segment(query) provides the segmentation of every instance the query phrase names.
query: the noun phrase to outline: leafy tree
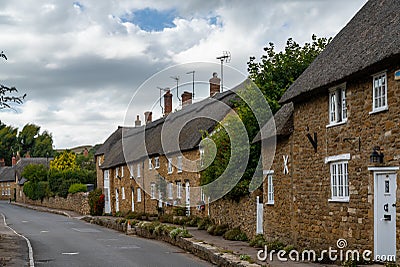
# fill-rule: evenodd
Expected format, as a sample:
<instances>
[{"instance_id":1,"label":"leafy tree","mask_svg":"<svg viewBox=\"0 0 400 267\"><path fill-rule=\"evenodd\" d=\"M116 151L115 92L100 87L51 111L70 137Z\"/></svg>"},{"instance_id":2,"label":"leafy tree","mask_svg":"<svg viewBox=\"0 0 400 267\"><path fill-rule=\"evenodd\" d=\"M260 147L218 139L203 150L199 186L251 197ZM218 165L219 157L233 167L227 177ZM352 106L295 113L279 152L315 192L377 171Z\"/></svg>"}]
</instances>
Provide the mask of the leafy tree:
<instances>
[{"instance_id":1,"label":"leafy tree","mask_svg":"<svg viewBox=\"0 0 400 267\"><path fill-rule=\"evenodd\" d=\"M18 129L13 127L4 125L0 121L0 158L6 159L5 160L6 165L11 165L11 160L14 152L18 150L17 135Z\"/></svg>"},{"instance_id":2,"label":"leafy tree","mask_svg":"<svg viewBox=\"0 0 400 267\"><path fill-rule=\"evenodd\" d=\"M41 164L29 164L24 168L22 173L21 176L32 182L46 181L47 179L48 170L47 167Z\"/></svg>"},{"instance_id":3,"label":"leafy tree","mask_svg":"<svg viewBox=\"0 0 400 267\"><path fill-rule=\"evenodd\" d=\"M50 169L53 170L58 170L62 171L67 170L75 170L79 168L79 167L76 162L76 154L70 151L63 151L63 152L57 155L55 159L50 162Z\"/></svg>"},{"instance_id":4,"label":"leafy tree","mask_svg":"<svg viewBox=\"0 0 400 267\"><path fill-rule=\"evenodd\" d=\"M311 43L305 43L303 47L298 44L291 38L288 39L285 49L280 52L276 52L274 44L272 42L263 50L267 53L261 57L261 61L257 62L255 57L250 57L248 64L249 77L257 86L261 91L269 105L273 114L279 109L278 101L286 90L293 82L323 50L332 38L318 38L313 34ZM245 99L250 99L250 104L240 100L234 103L234 108L245 126L250 143L249 156L245 172L236 185L225 197L236 200L249 193L249 189L253 190L257 189L249 187L253 178L254 177L262 178L261 166L259 161L261 153L261 146L259 142L252 144L252 141L259 131L260 127L268 121L272 114L259 109L262 105L256 102L263 100L256 97L248 97ZM240 153L240 149L231 146L229 136L225 130L217 128L213 135L208 137L214 141L217 149L215 159L208 168L201 173L201 184L204 185L213 181L221 175L226 169L231 158L231 152L235 150ZM248 86L245 90L241 90L241 94L245 95L253 93ZM206 152L205 155L209 154L214 155ZM232 176L234 180L234 172Z\"/></svg>"},{"instance_id":5,"label":"leafy tree","mask_svg":"<svg viewBox=\"0 0 400 267\"><path fill-rule=\"evenodd\" d=\"M51 157L54 155L52 135L46 131L42 132L44 133L38 135L34 142L32 149L32 156L35 157Z\"/></svg>"},{"instance_id":6,"label":"leafy tree","mask_svg":"<svg viewBox=\"0 0 400 267\"><path fill-rule=\"evenodd\" d=\"M20 132L18 136L18 139L21 147L20 148L20 155L24 155L31 150L39 133L40 129L40 127L36 125L32 124L26 124Z\"/></svg>"},{"instance_id":7,"label":"leafy tree","mask_svg":"<svg viewBox=\"0 0 400 267\"><path fill-rule=\"evenodd\" d=\"M12 109L11 103L20 104L22 104L25 97L26 97L26 93L22 96L15 96L15 93L18 93L18 90L14 87L9 87L5 85L1 84L0 85L0 109ZM7 60L7 58L3 51L1 51L0 54L0 58Z\"/></svg>"},{"instance_id":8,"label":"leafy tree","mask_svg":"<svg viewBox=\"0 0 400 267\"><path fill-rule=\"evenodd\" d=\"M328 45L332 38L317 38L316 35L312 35L312 43L306 43L302 47L291 38L287 40L284 50L276 53L274 44L270 43L264 49L265 53L261 58L260 62L257 62L255 56L251 57L248 63L248 68L249 76L260 89L266 98L270 106L273 113L275 113L279 108L278 102L282 95L297 78L325 48Z\"/></svg>"},{"instance_id":9,"label":"leafy tree","mask_svg":"<svg viewBox=\"0 0 400 267\"><path fill-rule=\"evenodd\" d=\"M18 138L20 149L20 154L23 155L29 154L34 157L49 157L53 156L53 140L51 134L45 131L40 135L40 129L41 127L34 124L26 124L23 128L19 133Z\"/></svg>"}]
</instances>

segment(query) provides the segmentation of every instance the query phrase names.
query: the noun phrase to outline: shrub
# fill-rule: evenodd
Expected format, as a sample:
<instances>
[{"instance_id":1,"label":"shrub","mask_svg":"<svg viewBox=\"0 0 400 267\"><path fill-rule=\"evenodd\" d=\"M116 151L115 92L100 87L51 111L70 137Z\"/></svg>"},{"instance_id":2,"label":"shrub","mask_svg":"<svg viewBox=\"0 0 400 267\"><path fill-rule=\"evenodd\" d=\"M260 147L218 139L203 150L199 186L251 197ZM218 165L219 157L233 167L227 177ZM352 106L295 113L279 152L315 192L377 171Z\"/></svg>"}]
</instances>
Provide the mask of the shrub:
<instances>
[{"instance_id":1,"label":"shrub","mask_svg":"<svg viewBox=\"0 0 400 267\"><path fill-rule=\"evenodd\" d=\"M250 246L258 248L263 248L266 244L267 243L262 234L257 234L259 235L256 235L254 239L252 239L249 243Z\"/></svg>"},{"instance_id":2,"label":"shrub","mask_svg":"<svg viewBox=\"0 0 400 267\"><path fill-rule=\"evenodd\" d=\"M247 235L238 228L233 228L235 229L228 230L223 236L224 238L228 240L239 241L248 241L248 239Z\"/></svg>"},{"instance_id":3,"label":"shrub","mask_svg":"<svg viewBox=\"0 0 400 267\"><path fill-rule=\"evenodd\" d=\"M74 194L80 192L86 192L87 190L87 186L83 184L77 183L71 185L68 191L70 194Z\"/></svg>"},{"instance_id":4,"label":"shrub","mask_svg":"<svg viewBox=\"0 0 400 267\"><path fill-rule=\"evenodd\" d=\"M105 197L102 193L101 189L95 189L95 190L89 193L89 198L90 214L94 216L98 216L103 214L105 201Z\"/></svg>"},{"instance_id":5,"label":"shrub","mask_svg":"<svg viewBox=\"0 0 400 267\"><path fill-rule=\"evenodd\" d=\"M209 225L207 229L207 232L212 235L214 235L214 232L216 228L216 225Z\"/></svg>"},{"instance_id":6,"label":"shrub","mask_svg":"<svg viewBox=\"0 0 400 267\"><path fill-rule=\"evenodd\" d=\"M286 247L283 243L278 240L275 240L271 242L267 242L267 247L268 251L274 250L277 251L282 250Z\"/></svg>"},{"instance_id":7,"label":"shrub","mask_svg":"<svg viewBox=\"0 0 400 267\"><path fill-rule=\"evenodd\" d=\"M68 191L71 185L75 183L79 183L79 180L71 179L73 180L63 180L59 188L58 195L65 198L68 196Z\"/></svg>"},{"instance_id":8,"label":"shrub","mask_svg":"<svg viewBox=\"0 0 400 267\"><path fill-rule=\"evenodd\" d=\"M186 214L186 208L184 207L175 207L173 210L173 215L178 216L185 216Z\"/></svg>"},{"instance_id":9,"label":"shrub","mask_svg":"<svg viewBox=\"0 0 400 267\"><path fill-rule=\"evenodd\" d=\"M49 183L44 181L36 182L29 181L24 184L23 191L25 195L29 198L33 200L42 200L46 197L48 197L51 193L51 192L49 188Z\"/></svg>"},{"instance_id":10,"label":"shrub","mask_svg":"<svg viewBox=\"0 0 400 267\"><path fill-rule=\"evenodd\" d=\"M174 239L176 239L178 237L187 238L192 237L192 234L191 236L187 229L180 228L177 228L173 229L170 233L170 237Z\"/></svg>"},{"instance_id":11,"label":"shrub","mask_svg":"<svg viewBox=\"0 0 400 267\"><path fill-rule=\"evenodd\" d=\"M223 225L217 225L215 229L213 234L217 236L221 236L225 234L225 232L227 232L229 228L230 227L226 224L221 224Z\"/></svg>"},{"instance_id":12,"label":"shrub","mask_svg":"<svg viewBox=\"0 0 400 267\"><path fill-rule=\"evenodd\" d=\"M198 222L197 226L198 230L207 230L210 225L212 225L212 222L210 218L209 217L205 217L205 218L200 219Z\"/></svg>"},{"instance_id":13,"label":"shrub","mask_svg":"<svg viewBox=\"0 0 400 267\"><path fill-rule=\"evenodd\" d=\"M163 223L173 223L173 215L171 214L163 214L159 216L159 221Z\"/></svg>"},{"instance_id":14,"label":"shrub","mask_svg":"<svg viewBox=\"0 0 400 267\"><path fill-rule=\"evenodd\" d=\"M196 226L196 228L198 224L201 219L200 218L195 216L190 216L192 217L188 217L188 219L185 224L187 226L192 227Z\"/></svg>"}]
</instances>

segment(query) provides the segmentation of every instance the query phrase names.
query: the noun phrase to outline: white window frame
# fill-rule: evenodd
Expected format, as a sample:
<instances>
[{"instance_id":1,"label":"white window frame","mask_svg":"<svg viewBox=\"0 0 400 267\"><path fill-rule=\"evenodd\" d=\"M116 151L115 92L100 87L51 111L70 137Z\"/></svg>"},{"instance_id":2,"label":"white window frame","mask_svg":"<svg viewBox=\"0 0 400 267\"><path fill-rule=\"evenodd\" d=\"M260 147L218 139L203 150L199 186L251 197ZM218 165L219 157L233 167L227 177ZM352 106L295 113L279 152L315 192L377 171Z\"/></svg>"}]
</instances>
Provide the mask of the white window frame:
<instances>
[{"instance_id":1,"label":"white window frame","mask_svg":"<svg viewBox=\"0 0 400 267\"><path fill-rule=\"evenodd\" d=\"M160 165L159 157L155 157L154 160L155 161L154 168L157 169L161 166Z\"/></svg>"},{"instance_id":2,"label":"white window frame","mask_svg":"<svg viewBox=\"0 0 400 267\"><path fill-rule=\"evenodd\" d=\"M374 113L386 110L388 109L387 93L388 85L387 75L386 71L384 71L377 74L373 75L372 88L372 110L369 114ZM380 84L379 80L383 78L384 80Z\"/></svg>"},{"instance_id":3,"label":"white window frame","mask_svg":"<svg viewBox=\"0 0 400 267\"><path fill-rule=\"evenodd\" d=\"M121 178L125 177L124 176L124 166L121 166Z\"/></svg>"},{"instance_id":4,"label":"white window frame","mask_svg":"<svg viewBox=\"0 0 400 267\"><path fill-rule=\"evenodd\" d=\"M200 160L200 166L203 167L204 167L204 148L199 148Z\"/></svg>"},{"instance_id":5,"label":"white window frame","mask_svg":"<svg viewBox=\"0 0 400 267\"><path fill-rule=\"evenodd\" d=\"M173 199L173 185L172 183L168 183L167 186L167 195L169 199Z\"/></svg>"},{"instance_id":6,"label":"white window frame","mask_svg":"<svg viewBox=\"0 0 400 267\"><path fill-rule=\"evenodd\" d=\"M150 193L151 199L155 199L156 197L155 198L156 189L156 185L155 183L151 183L150 186Z\"/></svg>"},{"instance_id":7,"label":"white window frame","mask_svg":"<svg viewBox=\"0 0 400 267\"><path fill-rule=\"evenodd\" d=\"M177 159L177 171L178 173L182 173L182 167L183 163L182 160L182 156L178 156Z\"/></svg>"},{"instance_id":8,"label":"white window frame","mask_svg":"<svg viewBox=\"0 0 400 267\"><path fill-rule=\"evenodd\" d=\"M138 178L141 177L141 166L140 165L142 164L138 163L137 166L137 176Z\"/></svg>"},{"instance_id":9,"label":"white window frame","mask_svg":"<svg viewBox=\"0 0 400 267\"><path fill-rule=\"evenodd\" d=\"M121 194L122 200L125 200L125 191L124 187L121 187Z\"/></svg>"},{"instance_id":10,"label":"white window frame","mask_svg":"<svg viewBox=\"0 0 400 267\"><path fill-rule=\"evenodd\" d=\"M141 202L142 200L141 192L141 188L139 186L137 189L137 195L136 193L137 197L137 202Z\"/></svg>"},{"instance_id":11,"label":"white window frame","mask_svg":"<svg viewBox=\"0 0 400 267\"><path fill-rule=\"evenodd\" d=\"M179 180L177 183L176 181L177 191L177 198L180 199L182 198L182 184Z\"/></svg>"},{"instance_id":12,"label":"white window frame","mask_svg":"<svg viewBox=\"0 0 400 267\"><path fill-rule=\"evenodd\" d=\"M329 127L346 123L348 118L348 113L346 99L346 84L344 83L340 85L330 89L329 92L329 108L328 112L329 116L329 124L326 126Z\"/></svg>"},{"instance_id":13,"label":"white window frame","mask_svg":"<svg viewBox=\"0 0 400 267\"><path fill-rule=\"evenodd\" d=\"M274 192L273 177L274 173L275 172L271 171L267 173L267 204L269 205L273 205L274 203Z\"/></svg>"},{"instance_id":14,"label":"white window frame","mask_svg":"<svg viewBox=\"0 0 400 267\"><path fill-rule=\"evenodd\" d=\"M330 170L331 186L331 198L327 201L334 202L349 202L350 198L349 186L348 167L348 160L340 160L338 161L334 161L330 162L330 167L329 165Z\"/></svg>"},{"instance_id":15,"label":"white window frame","mask_svg":"<svg viewBox=\"0 0 400 267\"><path fill-rule=\"evenodd\" d=\"M200 200L204 202L205 202L205 195L203 189L204 188L201 188L200 193Z\"/></svg>"},{"instance_id":16,"label":"white window frame","mask_svg":"<svg viewBox=\"0 0 400 267\"><path fill-rule=\"evenodd\" d=\"M134 173L133 175L134 169L134 165L133 164L129 164L128 166L130 174L130 179L133 179L134 177Z\"/></svg>"},{"instance_id":17,"label":"white window frame","mask_svg":"<svg viewBox=\"0 0 400 267\"><path fill-rule=\"evenodd\" d=\"M172 174L173 173L172 158L169 158L167 159L168 163L168 174Z\"/></svg>"},{"instance_id":18,"label":"white window frame","mask_svg":"<svg viewBox=\"0 0 400 267\"><path fill-rule=\"evenodd\" d=\"M119 172L119 167L116 167L115 170L115 178L116 178L120 177L118 176Z\"/></svg>"},{"instance_id":19,"label":"white window frame","mask_svg":"<svg viewBox=\"0 0 400 267\"><path fill-rule=\"evenodd\" d=\"M98 160L98 166L101 166L101 157L99 155Z\"/></svg>"},{"instance_id":20,"label":"white window frame","mask_svg":"<svg viewBox=\"0 0 400 267\"><path fill-rule=\"evenodd\" d=\"M149 160L148 164L149 162L149 170L152 170L153 169L152 160L151 158L147 159Z\"/></svg>"}]
</instances>

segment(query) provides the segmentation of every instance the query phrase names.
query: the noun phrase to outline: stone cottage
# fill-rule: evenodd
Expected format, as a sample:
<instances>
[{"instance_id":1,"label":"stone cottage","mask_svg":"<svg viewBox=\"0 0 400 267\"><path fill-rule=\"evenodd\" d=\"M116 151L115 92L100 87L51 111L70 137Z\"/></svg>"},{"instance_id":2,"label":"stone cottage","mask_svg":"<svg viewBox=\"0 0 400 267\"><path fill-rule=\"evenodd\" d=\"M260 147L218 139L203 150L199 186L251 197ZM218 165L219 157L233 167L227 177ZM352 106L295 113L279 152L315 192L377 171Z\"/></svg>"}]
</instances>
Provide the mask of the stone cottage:
<instances>
[{"instance_id":1,"label":"stone cottage","mask_svg":"<svg viewBox=\"0 0 400 267\"><path fill-rule=\"evenodd\" d=\"M284 105L276 115L276 120L288 125L277 131L277 152L272 165L264 168L264 234L270 239L276 238L300 248L325 249L338 247L337 241L343 238L346 242L346 249L371 250L375 260L392 260L399 256L400 240L398 196L398 176L400 164L400 51L400 0L370 0L338 34L326 48L292 85L279 101ZM264 156L268 148L264 148Z\"/></svg>"},{"instance_id":2,"label":"stone cottage","mask_svg":"<svg viewBox=\"0 0 400 267\"><path fill-rule=\"evenodd\" d=\"M207 215L207 199L200 187L200 175L199 171L202 167L202 154L201 143L204 132L211 132L214 128L230 111L236 94L232 91L219 93L219 80L215 75L210 81L210 97L195 103L191 103L192 95L186 91L182 95L182 109L172 113L172 95L168 90L164 96L165 105L164 117L153 121L151 112L145 112L145 125L142 126L138 116L134 127L119 127L96 152L97 172L97 183L105 194L105 212L110 213L134 211L153 214L159 211L170 213L179 206L186 215L195 215L202 216Z\"/></svg>"}]
</instances>

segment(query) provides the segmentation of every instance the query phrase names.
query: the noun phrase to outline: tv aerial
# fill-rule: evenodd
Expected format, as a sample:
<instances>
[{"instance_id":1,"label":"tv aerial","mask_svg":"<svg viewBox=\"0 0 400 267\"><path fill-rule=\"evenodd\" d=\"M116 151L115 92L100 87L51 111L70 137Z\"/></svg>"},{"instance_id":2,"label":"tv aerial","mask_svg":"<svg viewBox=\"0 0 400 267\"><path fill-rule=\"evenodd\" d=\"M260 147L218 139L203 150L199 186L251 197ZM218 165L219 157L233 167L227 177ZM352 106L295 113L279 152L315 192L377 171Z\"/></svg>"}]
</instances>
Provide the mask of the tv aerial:
<instances>
[{"instance_id":1,"label":"tv aerial","mask_svg":"<svg viewBox=\"0 0 400 267\"><path fill-rule=\"evenodd\" d=\"M186 73L187 74L192 74L192 99L194 99L195 93L194 94L195 84L195 79L194 74L195 76L195 72L194 70Z\"/></svg>"},{"instance_id":2,"label":"tv aerial","mask_svg":"<svg viewBox=\"0 0 400 267\"><path fill-rule=\"evenodd\" d=\"M179 90L178 92L179 87L179 83L180 77L178 76L170 76L170 78L175 80L176 82L177 96L178 100L181 101L180 97L179 96Z\"/></svg>"},{"instance_id":3,"label":"tv aerial","mask_svg":"<svg viewBox=\"0 0 400 267\"><path fill-rule=\"evenodd\" d=\"M221 89L223 93L223 63L226 62L224 63L229 63L231 59L231 53L228 51L223 51L223 52L222 56L217 57L216 59L219 59L221 64Z\"/></svg>"},{"instance_id":4,"label":"tv aerial","mask_svg":"<svg viewBox=\"0 0 400 267\"><path fill-rule=\"evenodd\" d=\"M162 94L162 92L166 92L170 91L170 88L168 87L163 88L161 87L156 87L158 88L160 93L159 102L162 112L163 115L164 113L164 109L161 102Z\"/></svg>"}]
</instances>

